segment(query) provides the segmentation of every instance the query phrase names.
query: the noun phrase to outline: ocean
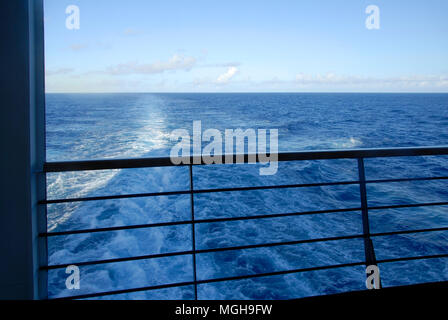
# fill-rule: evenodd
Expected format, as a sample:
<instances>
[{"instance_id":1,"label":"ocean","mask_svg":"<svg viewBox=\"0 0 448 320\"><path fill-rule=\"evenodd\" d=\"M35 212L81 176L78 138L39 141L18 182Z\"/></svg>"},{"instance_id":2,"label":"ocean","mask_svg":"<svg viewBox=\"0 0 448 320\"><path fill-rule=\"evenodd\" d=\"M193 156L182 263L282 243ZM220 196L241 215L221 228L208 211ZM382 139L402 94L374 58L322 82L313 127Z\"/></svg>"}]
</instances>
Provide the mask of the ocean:
<instances>
[{"instance_id":1,"label":"ocean","mask_svg":"<svg viewBox=\"0 0 448 320\"><path fill-rule=\"evenodd\" d=\"M193 121L201 120L203 129L278 129L279 152L310 150L448 145L448 94L243 93L201 94L174 93L168 94L46 94L47 161L152 157L169 156L173 143L169 134L176 129L192 130ZM254 274L364 261L363 239L333 241L198 254L196 258L198 280ZM356 211L325 214L200 224L196 226L196 250L358 234L362 233L361 213ZM332 186L214 193L195 195L195 218L204 219L334 209L356 208L360 206L359 185ZM61 264L191 250L191 225L174 226L58 236L48 238L48 264ZM78 202L48 205L48 232L189 220L191 215L189 195ZM65 283L67 276L64 268L48 271L49 297L57 297L193 281L193 267L191 254L171 257L81 266L80 290L67 290ZM287 299L365 289L365 267L357 266L258 278L203 284L198 286L198 299ZM48 199L185 190L189 189L189 167L110 170L91 172L52 173L47 175ZM202 166L194 168L194 184L196 189L358 180L355 160L279 162L278 172L271 176L259 176L259 164ZM447 180L368 184L367 191L370 206L448 201ZM378 210L369 212L372 233L448 226L448 206ZM365 160L367 179L379 179L448 176L448 156ZM373 241L377 259L448 253L448 231L375 237ZM381 280L384 287L433 281L448 280L448 259L432 259L380 264ZM106 296L101 299L194 299L194 288L190 286L178 287Z\"/></svg>"}]
</instances>

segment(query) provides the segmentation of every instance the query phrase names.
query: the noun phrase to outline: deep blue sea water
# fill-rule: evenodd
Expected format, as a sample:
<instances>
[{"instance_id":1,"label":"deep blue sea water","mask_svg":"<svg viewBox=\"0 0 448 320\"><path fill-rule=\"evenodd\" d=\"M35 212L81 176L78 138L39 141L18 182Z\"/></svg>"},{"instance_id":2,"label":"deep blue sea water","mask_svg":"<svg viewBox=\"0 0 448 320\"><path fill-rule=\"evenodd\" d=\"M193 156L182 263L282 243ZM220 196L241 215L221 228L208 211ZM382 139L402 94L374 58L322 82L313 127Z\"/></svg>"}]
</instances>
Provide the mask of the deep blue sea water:
<instances>
[{"instance_id":1,"label":"deep blue sea water","mask_svg":"<svg viewBox=\"0 0 448 320\"><path fill-rule=\"evenodd\" d=\"M193 120L201 120L203 129L279 129L279 151L298 151L303 150L448 145L448 94L263 94L47 94L47 161L169 156L171 130L182 128L191 132ZM362 261L364 257L363 242L358 239L203 254L197 255L198 280ZM203 224L196 226L196 249L202 249L357 234L362 232L360 211L329 214ZM195 196L195 214L197 219L360 207L359 186L338 186L203 194ZM59 264L178 251L191 250L191 225L52 237L48 241L49 264ZM58 231L176 221L191 219L189 195L181 195L48 205L48 231ZM365 289L365 272L363 266L271 277L205 284L198 287L198 299L283 299ZM175 257L85 266L81 267L81 290L70 291L65 288L65 268L49 271L49 294L53 297L189 281L193 279L192 256ZM179 167L48 174L48 199L181 190L189 190L188 168ZM259 165L217 165L194 168L195 188L209 188L357 180L356 161L346 160L282 162L275 176L259 176ZM369 206L380 205L448 201L447 181L368 184ZM377 210L369 212L372 232L380 232L448 226L448 207L436 207ZM373 238L377 259L448 253L448 232L435 232ZM417 158L366 159L366 179L435 176L448 176L448 157L421 157ZM448 259L434 259L380 265L383 287L431 281L448 280ZM104 297L123 299L193 299L194 293L192 286Z\"/></svg>"}]
</instances>

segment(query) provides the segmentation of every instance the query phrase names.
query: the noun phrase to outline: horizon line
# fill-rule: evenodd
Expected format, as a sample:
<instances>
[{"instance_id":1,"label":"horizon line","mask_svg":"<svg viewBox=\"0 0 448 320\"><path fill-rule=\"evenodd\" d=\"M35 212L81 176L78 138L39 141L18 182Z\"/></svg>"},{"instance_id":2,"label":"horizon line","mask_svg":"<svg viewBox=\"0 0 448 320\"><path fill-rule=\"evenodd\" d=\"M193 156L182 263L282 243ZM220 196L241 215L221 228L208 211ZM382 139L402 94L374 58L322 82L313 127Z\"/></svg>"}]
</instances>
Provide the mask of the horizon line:
<instances>
[{"instance_id":1,"label":"horizon line","mask_svg":"<svg viewBox=\"0 0 448 320\"><path fill-rule=\"evenodd\" d=\"M154 92L150 91L146 92L118 91L114 92L109 91L87 92L53 92L45 92L45 94L448 94L448 91L417 91L413 92L405 91L302 91L304 92L298 91L230 91L226 92L216 91L205 91L201 92L197 91L166 91Z\"/></svg>"}]
</instances>

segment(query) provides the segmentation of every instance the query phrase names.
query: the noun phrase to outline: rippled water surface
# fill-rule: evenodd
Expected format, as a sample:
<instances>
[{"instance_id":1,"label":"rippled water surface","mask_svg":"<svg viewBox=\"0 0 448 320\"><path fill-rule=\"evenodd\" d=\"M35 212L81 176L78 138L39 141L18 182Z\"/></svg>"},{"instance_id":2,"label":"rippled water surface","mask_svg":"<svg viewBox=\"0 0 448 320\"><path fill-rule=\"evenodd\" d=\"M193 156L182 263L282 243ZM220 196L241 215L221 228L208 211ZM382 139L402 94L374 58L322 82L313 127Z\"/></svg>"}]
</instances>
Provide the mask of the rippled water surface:
<instances>
[{"instance_id":1,"label":"rippled water surface","mask_svg":"<svg viewBox=\"0 0 448 320\"><path fill-rule=\"evenodd\" d=\"M448 145L448 95L444 94L47 94L47 160L52 161L109 158L168 156L173 143L169 134L180 127L191 132L193 120L201 120L203 129L279 129L279 151L298 151L303 150ZM334 241L197 254L197 272L199 280L363 261L364 252L362 239ZM356 211L198 224L196 228L196 249L204 249L361 234L361 212ZM360 204L358 185L335 186L214 193L195 195L195 218L204 219L322 210L359 208ZM49 264L60 264L191 250L192 237L191 225L183 225L49 237L48 242ZM48 205L48 231L59 231L180 221L191 219L189 195L154 197L65 203ZM366 288L363 266L198 285L199 299L285 299ZM65 268L49 271L49 296L61 296L192 281L193 271L191 255L81 266L81 289L74 292L65 288ZM189 189L188 168L175 167L48 174L48 197L52 199L182 190ZM271 185L357 180L357 162L351 160L281 162L275 176L259 176L260 165L217 165L194 168L194 186L198 189L242 186ZM448 196L446 179L426 182L407 182L367 185L369 206L447 201ZM448 206L370 210L370 226L373 233L448 226ZM448 231L375 237L373 241L378 259L448 253ZM448 176L448 157L417 157L419 158L366 159L366 179ZM380 264L383 285L388 286L448 279L448 259L433 259ZM194 299L194 287L184 287L109 296L103 298L170 299Z\"/></svg>"}]
</instances>

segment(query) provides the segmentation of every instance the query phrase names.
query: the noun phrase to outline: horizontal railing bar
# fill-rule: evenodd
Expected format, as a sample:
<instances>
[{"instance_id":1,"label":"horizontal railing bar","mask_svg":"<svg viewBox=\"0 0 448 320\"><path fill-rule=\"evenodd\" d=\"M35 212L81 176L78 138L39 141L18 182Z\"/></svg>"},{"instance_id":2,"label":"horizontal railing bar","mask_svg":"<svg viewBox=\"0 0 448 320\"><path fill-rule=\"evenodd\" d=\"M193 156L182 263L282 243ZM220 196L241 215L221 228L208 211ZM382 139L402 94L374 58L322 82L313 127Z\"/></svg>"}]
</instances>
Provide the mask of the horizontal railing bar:
<instances>
[{"instance_id":1,"label":"horizontal railing bar","mask_svg":"<svg viewBox=\"0 0 448 320\"><path fill-rule=\"evenodd\" d=\"M105 200L114 199L129 198L158 196L171 195L188 194L189 192L179 191L181 192L171 192L151 194L140 194L130 195L108 196L104 196L84 198L70 199L64 199L48 200L39 202L40 205L49 204L54 204L70 202L88 201ZM416 207L433 206L441 206L448 205L448 202L437 202L433 203L429 203L409 204L398 205L380 206L376 206L368 207L369 210L378 210L387 209L406 208Z\"/></svg>"},{"instance_id":2,"label":"horizontal railing bar","mask_svg":"<svg viewBox=\"0 0 448 320\"><path fill-rule=\"evenodd\" d=\"M357 262L334 265L314 267L297 269L273 272L229 277L217 278L213 279L201 280L196 281L197 286L198 285L219 282L224 282L229 281L249 279L256 278L274 276L306 272L322 270L334 269L339 268L359 266L365 264L364 260L363 262ZM163 285L142 287L138 288L118 290L96 293L81 295L58 298L52 300L67 299L83 299L92 298L96 297L129 293L136 292L146 291L169 288L176 287L186 286L195 284L195 282L183 282L179 283L169 284Z\"/></svg>"},{"instance_id":3,"label":"horizontal railing bar","mask_svg":"<svg viewBox=\"0 0 448 320\"><path fill-rule=\"evenodd\" d=\"M151 228L161 227L174 226L191 224L192 223L189 219L185 221L166 222L160 223L146 224L134 225L124 226L108 227L91 229L73 230L56 232L40 233L39 236L42 237L65 236L67 235L82 234L91 233L108 232L126 230L140 229Z\"/></svg>"},{"instance_id":4,"label":"horizontal railing bar","mask_svg":"<svg viewBox=\"0 0 448 320\"><path fill-rule=\"evenodd\" d=\"M50 298L50 300L69 300L86 299L104 296L116 295L130 293L145 291L150 291L170 288L187 286L194 285L194 282L179 282L181 283L176 283L160 285L144 287L127 289L118 290L88 294L71 296L62 297Z\"/></svg>"},{"instance_id":5,"label":"horizontal railing bar","mask_svg":"<svg viewBox=\"0 0 448 320\"><path fill-rule=\"evenodd\" d=\"M260 244L249 245L217 248L207 249L202 249L194 251L186 251L156 254L131 257L120 258L71 263L56 265L45 266L40 269L46 270L65 268L70 265L75 265L79 266L103 264L131 261L142 260L175 256L193 254L193 253L200 254L228 251L233 251L250 249L270 247L294 245L321 242L335 241L364 238L363 233L358 235L353 235L333 237L320 238L299 240ZM375 233L371 233L370 236L375 237L406 234L429 232L433 232L448 231L448 227L443 227L439 228L435 228L421 229Z\"/></svg>"},{"instance_id":6,"label":"horizontal railing bar","mask_svg":"<svg viewBox=\"0 0 448 320\"><path fill-rule=\"evenodd\" d=\"M320 242L335 241L360 238L364 238L362 234L358 235L355 235L332 237L309 239L271 243L249 245L228 247L205 249L176 252L129 257L81 262L46 266L41 267L42 270L48 270L64 268L70 265L84 266L89 265L105 264L123 262L129 261L146 260L157 258L170 257L174 256L187 255L195 253L197 254L216 253L214 252L233 251L269 247L284 246Z\"/></svg>"},{"instance_id":7,"label":"horizontal railing bar","mask_svg":"<svg viewBox=\"0 0 448 320\"><path fill-rule=\"evenodd\" d=\"M448 146L437 146L433 147L412 147L398 148L364 149L334 150L307 151L290 153L278 153L278 161L318 160L335 159L351 159L364 158L387 157L419 156L442 155L448 155ZM58 172L77 171L100 170L136 168L157 167L174 166L172 159L168 157L162 158L153 158L119 159L96 160L84 161L52 162L45 163L43 172ZM193 156L189 157L181 157L174 159L176 163L183 163L180 165L185 165L192 163L195 165L200 164L205 165L200 156ZM236 163L238 158L242 158L244 163L248 163L254 157L248 157L251 155L246 154L242 155L232 155L233 159L232 163ZM226 164L226 155L221 155L221 162ZM255 157L257 162L259 157Z\"/></svg>"},{"instance_id":8,"label":"horizontal railing bar","mask_svg":"<svg viewBox=\"0 0 448 320\"><path fill-rule=\"evenodd\" d=\"M395 231L387 232L375 233L371 233L370 236L373 237L378 237L396 235L409 234L420 233L429 232L433 232L448 231L448 227L438 227L440 228L435 228L417 229L411 230Z\"/></svg>"},{"instance_id":9,"label":"horizontal railing bar","mask_svg":"<svg viewBox=\"0 0 448 320\"><path fill-rule=\"evenodd\" d=\"M363 260L362 262L357 262L341 264L334 265L303 268L290 270L273 272L257 274L237 276L231 277L219 278L204 280L199 280L197 284L203 284L228 281L241 280L255 278L282 275L289 274L306 272L322 270L334 269L339 268L352 267L366 264Z\"/></svg>"},{"instance_id":10,"label":"horizontal railing bar","mask_svg":"<svg viewBox=\"0 0 448 320\"><path fill-rule=\"evenodd\" d=\"M329 182L315 183L301 184L279 185L244 187L239 187L208 189L200 189L192 191L195 194L213 193L226 192L251 191L262 190L281 189L294 188L315 187L359 184L359 181L344 181L340 182ZM152 193L132 194L90 197L76 198L56 199L40 201L39 204L43 205L46 204L55 204L76 202L93 201L133 198L162 196L185 195L190 193L190 191L183 191L160 192ZM416 181L448 180L448 177L429 177L427 178L410 178L390 179L368 180L365 182L369 184Z\"/></svg>"},{"instance_id":11,"label":"horizontal railing bar","mask_svg":"<svg viewBox=\"0 0 448 320\"><path fill-rule=\"evenodd\" d=\"M344 185L348 185L359 184L359 181L344 181L340 182L332 182L312 183L300 184L278 185L265 186L243 187L231 187L227 188L205 189L198 189L193 191L193 193L198 194L210 193L227 192L250 191L263 190L278 189L297 188L316 187L329 186Z\"/></svg>"},{"instance_id":12,"label":"horizontal railing bar","mask_svg":"<svg viewBox=\"0 0 448 320\"><path fill-rule=\"evenodd\" d=\"M179 256L193 254L193 251L183 251L155 254L136 256L131 257L115 258L108 259L87 261L79 262L67 263L55 265L41 266L40 269L43 270L51 270L65 268L71 265L75 265L79 267L84 266L104 264L116 263L133 261L146 260L169 257Z\"/></svg>"},{"instance_id":13,"label":"horizontal railing bar","mask_svg":"<svg viewBox=\"0 0 448 320\"><path fill-rule=\"evenodd\" d=\"M284 217L307 215L333 213L358 211L362 208L345 208L341 209L334 209L310 211L287 213L245 216L209 219L201 219L195 220L195 224L206 223L214 223L234 221L264 219ZM168 222L160 223L146 224L126 226L122 226L101 228L55 232L42 233L38 236L43 237L62 236L66 235L90 233L104 232L125 230L147 228L171 226L191 224L190 219L185 221ZM411 204L403 205L385 206L369 207L369 209L374 210L414 207L425 206L439 206L448 205L448 202L439 202L437 203L433 203Z\"/></svg>"},{"instance_id":14,"label":"horizontal railing bar","mask_svg":"<svg viewBox=\"0 0 448 320\"><path fill-rule=\"evenodd\" d=\"M67 203L76 202L95 201L108 200L120 199L137 198L148 197L165 196L182 195L186 195L190 193L189 191L172 191L170 192L144 193L138 194L126 194L122 195L102 196L98 196L78 198L56 199L40 201L39 203L40 205L53 204Z\"/></svg>"},{"instance_id":15,"label":"horizontal railing bar","mask_svg":"<svg viewBox=\"0 0 448 320\"><path fill-rule=\"evenodd\" d=\"M341 209L330 209L322 210L306 211L289 213L269 214L249 216L243 216L223 218L205 219L201 219L195 220L195 223L213 223L226 222L246 220L270 219L273 218L288 217L308 215L324 214L331 213L338 213L345 212L360 211L362 208L345 208Z\"/></svg>"},{"instance_id":16,"label":"horizontal railing bar","mask_svg":"<svg viewBox=\"0 0 448 320\"><path fill-rule=\"evenodd\" d=\"M435 202L431 203L426 203L410 204L394 205L380 206L376 206L368 207L369 210L380 210L391 209L410 208L418 207L435 206L443 206L448 205L448 202Z\"/></svg>"},{"instance_id":17,"label":"horizontal railing bar","mask_svg":"<svg viewBox=\"0 0 448 320\"><path fill-rule=\"evenodd\" d=\"M260 186L248 187L223 188L209 189L200 189L191 191L195 194L215 193L224 192L252 191L263 190L279 189L298 188L315 187L358 184L360 181L344 181L342 182L329 182L315 183L301 184L279 185ZM128 198L149 197L164 196L181 195L190 194L190 191L173 191L171 192L145 193L141 194L114 195L112 196L102 196L78 198L57 199L41 201L39 204L50 204L67 203L76 202L93 201L117 199Z\"/></svg>"},{"instance_id":18,"label":"horizontal railing bar","mask_svg":"<svg viewBox=\"0 0 448 320\"><path fill-rule=\"evenodd\" d=\"M211 283L231 281L273 276L298 273L315 271L333 269L339 268L360 266L366 264L363 260L362 262L357 262L334 265L298 269L249 275L219 278L203 280L199 280L195 283L198 285ZM194 282L182 282L178 283L168 284L163 285L151 286L137 288L118 290L103 292L81 295L58 298L54 298L53 300L66 299L84 299L97 297L114 295L137 292L146 291L185 286L194 285ZM438 255L432 255L389 259L377 260L377 263L389 263L405 261L430 259L447 258L448 254L442 254Z\"/></svg>"},{"instance_id":19,"label":"horizontal railing bar","mask_svg":"<svg viewBox=\"0 0 448 320\"><path fill-rule=\"evenodd\" d=\"M213 223L235 221L264 219L286 217L308 215L332 213L359 211L362 208L345 208L343 209L334 209L310 211L287 213L271 214L248 216L243 216L223 218L203 219L198 219L194 221L195 224L208 223ZM171 226L191 224L192 220L187 220L185 221L181 221L160 223L123 226L100 228L79 230L75 230L55 232L43 233L39 234L40 237L62 236L66 235L77 234L90 233L114 231L133 229L147 228Z\"/></svg>"},{"instance_id":20,"label":"horizontal railing bar","mask_svg":"<svg viewBox=\"0 0 448 320\"><path fill-rule=\"evenodd\" d=\"M387 259L377 260L377 263L389 263L405 261L419 260L432 259L443 258L447 258L448 256L448 254L440 254L436 255L432 255L420 256L409 257L395 258Z\"/></svg>"},{"instance_id":21,"label":"horizontal railing bar","mask_svg":"<svg viewBox=\"0 0 448 320\"><path fill-rule=\"evenodd\" d=\"M448 180L448 177L444 176L442 177L431 177L411 178L406 178L388 179L370 180L366 180L366 183L374 184L379 183L384 183L403 182L422 181L442 180Z\"/></svg>"},{"instance_id":22,"label":"horizontal railing bar","mask_svg":"<svg viewBox=\"0 0 448 320\"><path fill-rule=\"evenodd\" d=\"M266 273L249 275L238 276L232 277L211 279L205 280L198 280L196 284L204 284L216 282L221 282L261 277L281 275L295 273L306 272L339 268L359 266L360 265L365 265L365 261L361 261L363 262L358 262L341 264L335 265L314 267L282 271ZM378 260L377 263L385 263L403 261L418 260L440 258L444 258L448 257L448 254L442 254L438 255L429 255L425 256L411 257L391 259Z\"/></svg>"}]
</instances>

